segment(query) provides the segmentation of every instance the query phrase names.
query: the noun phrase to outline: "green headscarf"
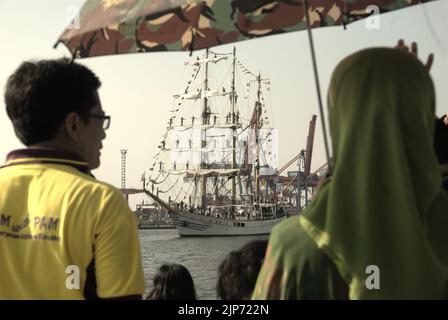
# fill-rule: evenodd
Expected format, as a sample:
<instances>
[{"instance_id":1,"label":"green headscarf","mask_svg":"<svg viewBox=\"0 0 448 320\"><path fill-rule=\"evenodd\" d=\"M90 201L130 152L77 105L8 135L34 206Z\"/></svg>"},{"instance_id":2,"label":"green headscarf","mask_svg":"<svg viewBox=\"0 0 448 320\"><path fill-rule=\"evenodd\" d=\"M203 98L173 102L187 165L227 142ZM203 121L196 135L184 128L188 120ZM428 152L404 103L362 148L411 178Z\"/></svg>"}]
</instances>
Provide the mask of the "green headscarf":
<instances>
[{"instance_id":1,"label":"green headscarf","mask_svg":"<svg viewBox=\"0 0 448 320\"><path fill-rule=\"evenodd\" d=\"M383 299L448 298L448 195L441 187L441 179L433 149L433 142L435 111L435 96L432 80L422 64L411 54L396 49L375 48L361 51L346 58L337 66L332 78L328 97L330 125L335 163L332 178L322 188L300 218L301 225L317 245L330 257L349 286L349 294L352 299L378 298ZM370 264L379 267L380 289L367 289L365 282L369 275L365 270Z\"/></svg>"}]
</instances>

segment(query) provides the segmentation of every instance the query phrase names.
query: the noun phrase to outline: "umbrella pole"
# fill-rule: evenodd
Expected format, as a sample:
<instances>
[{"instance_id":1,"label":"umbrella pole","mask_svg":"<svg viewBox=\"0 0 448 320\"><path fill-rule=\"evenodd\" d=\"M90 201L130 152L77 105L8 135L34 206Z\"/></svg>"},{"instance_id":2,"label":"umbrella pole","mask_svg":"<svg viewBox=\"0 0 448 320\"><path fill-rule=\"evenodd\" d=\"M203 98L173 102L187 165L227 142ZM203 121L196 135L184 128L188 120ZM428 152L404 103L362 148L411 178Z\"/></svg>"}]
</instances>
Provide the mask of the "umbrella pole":
<instances>
[{"instance_id":1,"label":"umbrella pole","mask_svg":"<svg viewBox=\"0 0 448 320\"><path fill-rule=\"evenodd\" d=\"M308 6L308 0L303 0L305 14L306 18L307 26L307 30L312 59L314 75L317 94L320 115L322 128L323 132L325 151L327 160L328 168L327 173L332 173L332 164L330 160L329 149L329 145L327 137L327 133L324 115L323 110L321 95L319 78L318 75L317 66L314 47L311 29Z\"/></svg>"}]
</instances>

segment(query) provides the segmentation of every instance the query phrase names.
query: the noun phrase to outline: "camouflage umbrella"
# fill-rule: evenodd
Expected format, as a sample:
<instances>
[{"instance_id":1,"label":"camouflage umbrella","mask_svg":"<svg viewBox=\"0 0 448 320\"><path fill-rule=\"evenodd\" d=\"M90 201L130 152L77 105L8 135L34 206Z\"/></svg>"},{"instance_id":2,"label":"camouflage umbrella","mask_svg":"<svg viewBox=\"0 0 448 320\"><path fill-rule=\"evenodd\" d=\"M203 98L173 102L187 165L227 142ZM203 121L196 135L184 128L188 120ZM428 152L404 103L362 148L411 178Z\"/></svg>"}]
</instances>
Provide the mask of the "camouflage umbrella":
<instances>
[{"instance_id":1,"label":"camouflage umbrella","mask_svg":"<svg viewBox=\"0 0 448 320\"><path fill-rule=\"evenodd\" d=\"M79 17L63 32L55 46L59 43L64 43L75 58L82 58L116 54L159 51L189 51L207 48L218 45L282 33L308 29L309 38L327 158L330 167L328 144L323 112L314 48L310 28L343 25L380 13L384 13L422 3L428 2L433 0L248 0L87 0L81 10Z\"/></svg>"},{"instance_id":2,"label":"camouflage umbrella","mask_svg":"<svg viewBox=\"0 0 448 320\"><path fill-rule=\"evenodd\" d=\"M303 0L209 0L205 1L195 0L87 0L81 10L79 17L79 24L73 23L63 32L58 41L64 43L75 58L81 58L128 53L160 51L184 51L202 49L218 45L282 33L307 29L307 24ZM387 12L417 4L427 2L432 0L308 0L310 24L312 28L347 24L374 14Z\"/></svg>"}]
</instances>

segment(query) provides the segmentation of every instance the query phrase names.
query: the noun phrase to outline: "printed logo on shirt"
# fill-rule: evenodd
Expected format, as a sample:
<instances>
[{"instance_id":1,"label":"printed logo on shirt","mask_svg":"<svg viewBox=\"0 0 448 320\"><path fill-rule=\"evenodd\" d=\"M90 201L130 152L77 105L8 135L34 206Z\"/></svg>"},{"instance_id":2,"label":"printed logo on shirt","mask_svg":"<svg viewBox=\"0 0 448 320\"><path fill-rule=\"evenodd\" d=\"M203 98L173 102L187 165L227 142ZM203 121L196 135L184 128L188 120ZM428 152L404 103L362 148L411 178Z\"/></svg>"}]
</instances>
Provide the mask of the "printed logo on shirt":
<instances>
[{"instance_id":1,"label":"printed logo on shirt","mask_svg":"<svg viewBox=\"0 0 448 320\"><path fill-rule=\"evenodd\" d=\"M0 236L15 239L24 239L43 240L60 241L60 237L51 233L58 230L59 224L59 217L38 216L32 217L26 216L20 223L13 223L12 219L12 215L2 213L0 216Z\"/></svg>"}]
</instances>

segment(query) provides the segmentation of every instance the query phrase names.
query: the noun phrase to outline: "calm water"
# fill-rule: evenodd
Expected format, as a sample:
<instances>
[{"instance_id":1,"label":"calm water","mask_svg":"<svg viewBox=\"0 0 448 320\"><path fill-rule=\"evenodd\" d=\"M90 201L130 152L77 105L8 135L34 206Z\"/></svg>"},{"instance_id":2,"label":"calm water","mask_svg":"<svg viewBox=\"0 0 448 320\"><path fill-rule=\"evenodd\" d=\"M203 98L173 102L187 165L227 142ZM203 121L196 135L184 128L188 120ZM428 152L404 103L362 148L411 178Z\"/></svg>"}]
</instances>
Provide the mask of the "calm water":
<instances>
[{"instance_id":1,"label":"calm water","mask_svg":"<svg viewBox=\"0 0 448 320\"><path fill-rule=\"evenodd\" d=\"M196 291L199 299L217 299L216 291L217 273L219 264L230 251L238 249L250 241L262 239L268 239L268 236L215 237L179 237L176 229L166 229L164 230L139 230L143 265L147 287L147 292L149 291L154 275L160 266L165 263L178 263L184 265L190 272L192 276L196 287Z\"/></svg>"}]
</instances>

